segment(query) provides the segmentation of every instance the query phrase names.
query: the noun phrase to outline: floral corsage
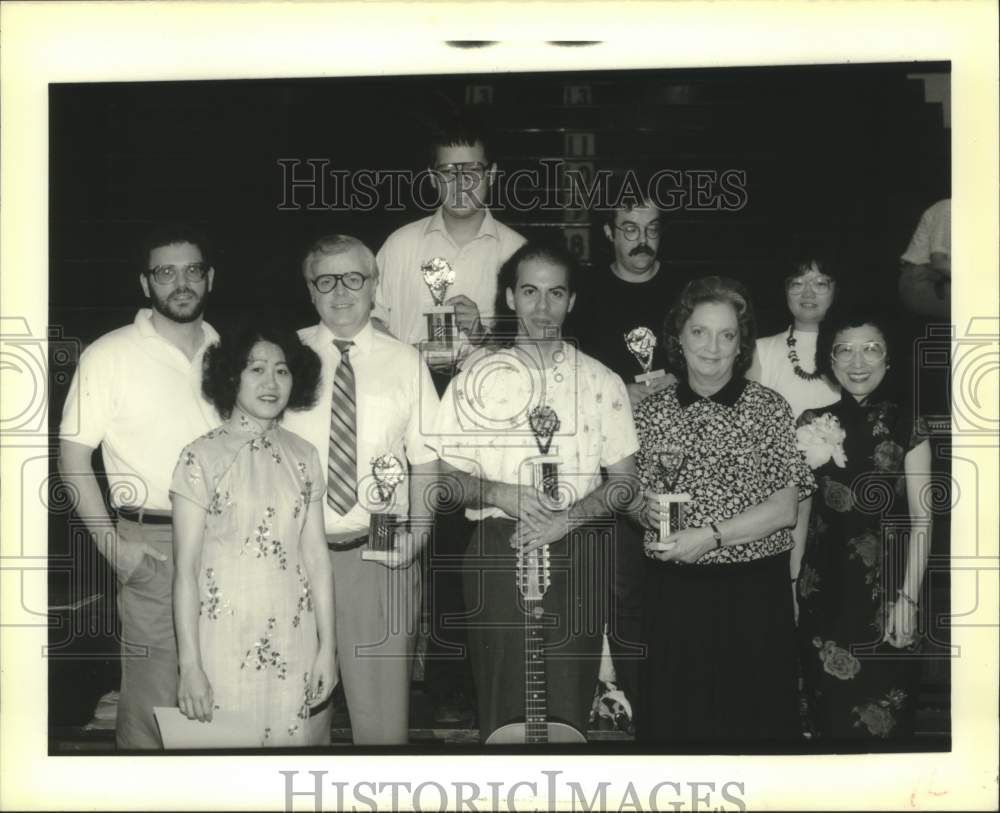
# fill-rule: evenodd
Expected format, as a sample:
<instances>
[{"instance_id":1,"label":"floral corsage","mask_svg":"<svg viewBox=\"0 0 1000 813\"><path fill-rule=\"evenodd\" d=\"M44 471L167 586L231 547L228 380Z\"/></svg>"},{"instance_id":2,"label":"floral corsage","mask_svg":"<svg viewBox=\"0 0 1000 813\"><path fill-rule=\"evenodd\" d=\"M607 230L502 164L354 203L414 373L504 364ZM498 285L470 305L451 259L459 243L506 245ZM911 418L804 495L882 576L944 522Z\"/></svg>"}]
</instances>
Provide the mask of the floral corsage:
<instances>
[{"instance_id":1,"label":"floral corsage","mask_svg":"<svg viewBox=\"0 0 1000 813\"><path fill-rule=\"evenodd\" d=\"M835 464L843 469L846 465L847 459L843 446L846 433L836 416L826 413L797 428L796 432L797 448L804 453L807 464L813 469L817 469L832 458Z\"/></svg>"}]
</instances>

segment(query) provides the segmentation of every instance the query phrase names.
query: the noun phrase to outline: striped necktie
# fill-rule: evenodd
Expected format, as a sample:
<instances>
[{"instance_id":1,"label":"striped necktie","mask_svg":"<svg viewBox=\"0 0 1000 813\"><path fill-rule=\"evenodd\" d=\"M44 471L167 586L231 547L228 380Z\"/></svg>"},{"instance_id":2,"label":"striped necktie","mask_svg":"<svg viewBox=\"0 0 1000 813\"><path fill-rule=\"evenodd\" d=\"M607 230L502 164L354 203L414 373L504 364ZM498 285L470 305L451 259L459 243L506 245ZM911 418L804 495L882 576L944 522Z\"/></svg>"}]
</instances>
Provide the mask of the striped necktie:
<instances>
[{"instance_id":1,"label":"striped necktie","mask_svg":"<svg viewBox=\"0 0 1000 813\"><path fill-rule=\"evenodd\" d=\"M344 340L333 340L341 355L341 360L334 377L331 405L331 420L329 446L327 502L342 517L357 503L357 454L355 376L349 357L353 342Z\"/></svg>"}]
</instances>

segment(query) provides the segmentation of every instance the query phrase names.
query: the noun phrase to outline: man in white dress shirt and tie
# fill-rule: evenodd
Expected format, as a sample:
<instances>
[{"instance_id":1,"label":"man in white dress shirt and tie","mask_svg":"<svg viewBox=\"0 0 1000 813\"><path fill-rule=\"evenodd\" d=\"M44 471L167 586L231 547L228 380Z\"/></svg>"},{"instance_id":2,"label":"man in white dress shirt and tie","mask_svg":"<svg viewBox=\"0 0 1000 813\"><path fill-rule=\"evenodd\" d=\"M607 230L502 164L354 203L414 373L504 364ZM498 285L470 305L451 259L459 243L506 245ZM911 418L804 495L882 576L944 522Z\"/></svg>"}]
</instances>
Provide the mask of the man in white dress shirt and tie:
<instances>
[{"instance_id":1,"label":"man in white dress shirt and tie","mask_svg":"<svg viewBox=\"0 0 1000 813\"><path fill-rule=\"evenodd\" d=\"M434 424L438 400L429 372L416 349L372 328L370 314L379 273L372 253L361 241L347 235L332 235L318 239L305 254L302 271L320 322L298 332L303 342L321 355L323 370L319 401L311 410L287 414L284 425L314 444L327 471L325 525L333 569L338 660L355 744L403 745L407 741L411 668L419 618L420 570L416 560L426 541L432 510L424 496L436 473L435 454L424 444L423 431ZM395 491L392 513L410 518L408 527L395 533L397 552L386 562L362 559L371 522L372 460L392 454L409 474Z\"/></svg>"}]
</instances>

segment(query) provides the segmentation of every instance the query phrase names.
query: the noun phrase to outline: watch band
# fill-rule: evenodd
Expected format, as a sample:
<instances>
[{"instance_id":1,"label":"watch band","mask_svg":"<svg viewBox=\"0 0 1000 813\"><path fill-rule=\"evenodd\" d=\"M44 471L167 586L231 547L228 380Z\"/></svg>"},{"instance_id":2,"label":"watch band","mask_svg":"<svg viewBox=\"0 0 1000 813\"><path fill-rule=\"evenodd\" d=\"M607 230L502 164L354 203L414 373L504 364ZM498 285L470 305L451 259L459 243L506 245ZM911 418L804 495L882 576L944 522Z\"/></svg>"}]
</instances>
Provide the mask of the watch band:
<instances>
[{"instance_id":1,"label":"watch band","mask_svg":"<svg viewBox=\"0 0 1000 813\"><path fill-rule=\"evenodd\" d=\"M709 524L713 532L713 536L715 541L715 549L719 549L723 546L722 539L722 535L716 523L711 521Z\"/></svg>"}]
</instances>

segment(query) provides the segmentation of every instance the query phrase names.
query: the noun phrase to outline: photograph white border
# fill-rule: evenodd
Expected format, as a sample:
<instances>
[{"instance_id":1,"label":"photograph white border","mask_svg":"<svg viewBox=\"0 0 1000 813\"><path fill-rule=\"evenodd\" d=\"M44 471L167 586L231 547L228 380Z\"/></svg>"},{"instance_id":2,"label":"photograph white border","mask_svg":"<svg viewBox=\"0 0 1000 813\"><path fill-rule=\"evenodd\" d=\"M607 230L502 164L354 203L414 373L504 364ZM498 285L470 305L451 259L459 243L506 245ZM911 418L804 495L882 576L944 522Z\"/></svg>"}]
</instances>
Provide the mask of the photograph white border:
<instances>
[{"instance_id":1,"label":"photograph white border","mask_svg":"<svg viewBox=\"0 0 1000 813\"><path fill-rule=\"evenodd\" d=\"M3 3L0 13L0 247L0 305L4 319L23 317L34 336L44 338L48 315L48 83L647 68L944 60L952 64L953 244L953 317L959 337L978 330L996 333L998 252L997 9L991 0L964 2L812 2L458 3L164 2L126 3ZM277 771L326 771L327 781L475 782L545 781L542 771L562 771L559 783L610 781L608 803L616 810L630 781L642 800L656 782L743 782L743 801L749 809L995 809L997 802L997 437L954 436L962 457L974 461L979 481L960 482L962 497L952 516L952 551L973 569L953 575L955 621L952 638L962 655L953 661L952 752L887 755L755 757L605 756L365 756L337 750L326 756L136 757L47 757L46 626L45 572L46 517L42 505L22 513L23 494L37 494L42 482L21 482L24 461L45 453L44 436L32 447L2 444L0 599L0 809L285 809L284 779ZM996 369L977 390L955 396L980 399L975 411L996 423ZM1 397L10 404L24 395L14 388L38 386L6 376ZM595 42L584 47L565 47L523 38L529 34ZM495 40L481 49L454 49L445 40ZM518 807L549 808L522 787ZM336 795L328 784L323 808L334 809ZM295 810L314 810L310 798L299 798ZM439 800L430 793L424 802L436 810ZM967 605L978 584L978 605Z\"/></svg>"}]
</instances>

